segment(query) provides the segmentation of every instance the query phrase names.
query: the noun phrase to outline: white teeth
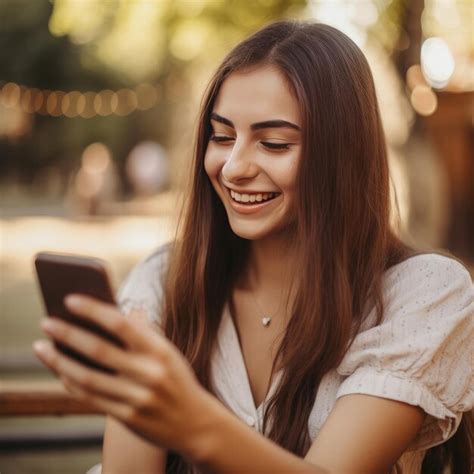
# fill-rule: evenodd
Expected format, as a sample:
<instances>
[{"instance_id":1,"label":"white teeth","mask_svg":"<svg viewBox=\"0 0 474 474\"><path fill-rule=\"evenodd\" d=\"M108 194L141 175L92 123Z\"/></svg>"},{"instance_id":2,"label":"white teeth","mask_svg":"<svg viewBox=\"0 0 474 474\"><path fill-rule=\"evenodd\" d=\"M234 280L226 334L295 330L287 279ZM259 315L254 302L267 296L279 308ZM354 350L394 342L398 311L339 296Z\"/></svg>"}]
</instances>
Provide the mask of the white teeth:
<instances>
[{"instance_id":1,"label":"white teeth","mask_svg":"<svg viewBox=\"0 0 474 474\"><path fill-rule=\"evenodd\" d=\"M234 191L230 190L231 197L238 202L242 202L246 203L251 202L259 202L270 199L278 195L280 193L269 193L247 194L241 194Z\"/></svg>"}]
</instances>

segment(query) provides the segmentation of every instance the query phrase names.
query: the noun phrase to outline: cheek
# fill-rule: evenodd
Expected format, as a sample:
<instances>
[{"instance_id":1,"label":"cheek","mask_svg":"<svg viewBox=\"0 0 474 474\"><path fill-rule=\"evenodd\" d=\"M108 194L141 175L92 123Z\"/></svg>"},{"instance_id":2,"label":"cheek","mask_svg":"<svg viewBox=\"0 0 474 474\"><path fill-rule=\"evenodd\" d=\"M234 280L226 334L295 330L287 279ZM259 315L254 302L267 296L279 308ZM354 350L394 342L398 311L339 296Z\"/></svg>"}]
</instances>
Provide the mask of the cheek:
<instances>
[{"instance_id":1,"label":"cheek","mask_svg":"<svg viewBox=\"0 0 474 474\"><path fill-rule=\"evenodd\" d=\"M222 166L221 160L217 154L208 149L206 152L204 159L204 168L207 174L211 180L215 179L218 175L219 171Z\"/></svg>"},{"instance_id":2,"label":"cheek","mask_svg":"<svg viewBox=\"0 0 474 474\"><path fill-rule=\"evenodd\" d=\"M298 157L290 157L292 158L282 163L277 167L276 165L274 168L274 180L279 186L283 191L289 194L295 190L296 186L296 182L298 161Z\"/></svg>"},{"instance_id":3,"label":"cheek","mask_svg":"<svg viewBox=\"0 0 474 474\"><path fill-rule=\"evenodd\" d=\"M290 165L288 173L288 184L291 189L294 190L296 186L296 179L298 174L301 158L300 154L299 154L295 156Z\"/></svg>"}]
</instances>

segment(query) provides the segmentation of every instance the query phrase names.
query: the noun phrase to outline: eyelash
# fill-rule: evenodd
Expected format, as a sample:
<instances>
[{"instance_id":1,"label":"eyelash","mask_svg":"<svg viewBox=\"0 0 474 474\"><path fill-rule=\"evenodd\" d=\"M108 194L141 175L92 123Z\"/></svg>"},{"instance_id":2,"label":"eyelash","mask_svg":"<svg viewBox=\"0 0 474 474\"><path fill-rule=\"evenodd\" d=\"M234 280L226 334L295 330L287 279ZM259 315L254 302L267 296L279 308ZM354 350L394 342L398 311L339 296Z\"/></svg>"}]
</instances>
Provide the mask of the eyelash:
<instances>
[{"instance_id":1,"label":"eyelash","mask_svg":"<svg viewBox=\"0 0 474 474\"><path fill-rule=\"evenodd\" d=\"M260 142L267 148L271 150L275 150L279 151L283 150L287 150L289 149L291 144L289 143L275 144L277 143L263 142L264 141ZM228 141L233 140L233 138L225 136L221 136L211 135L209 139L217 143L227 142Z\"/></svg>"}]
</instances>

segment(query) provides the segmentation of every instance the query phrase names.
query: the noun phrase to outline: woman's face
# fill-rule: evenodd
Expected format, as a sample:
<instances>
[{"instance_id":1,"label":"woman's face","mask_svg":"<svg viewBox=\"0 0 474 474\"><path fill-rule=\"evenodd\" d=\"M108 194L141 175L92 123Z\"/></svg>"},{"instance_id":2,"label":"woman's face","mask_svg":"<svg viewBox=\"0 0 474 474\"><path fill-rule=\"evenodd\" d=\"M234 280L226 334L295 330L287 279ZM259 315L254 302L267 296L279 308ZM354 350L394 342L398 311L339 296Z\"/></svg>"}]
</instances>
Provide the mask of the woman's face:
<instances>
[{"instance_id":1,"label":"woman's face","mask_svg":"<svg viewBox=\"0 0 474 474\"><path fill-rule=\"evenodd\" d=\"M278 233L292 223L294 216L296 171L301 149L301 121L299 107L284 77L276 68L265 66L246 72L234 72L223 82L212 111L211 122L212 133L205 155L205 169L215 190L225 206L232 231L243 238L251 240L261 239ZM267 193L275 193L273 198Z\"/></svg>"}]
</instances>

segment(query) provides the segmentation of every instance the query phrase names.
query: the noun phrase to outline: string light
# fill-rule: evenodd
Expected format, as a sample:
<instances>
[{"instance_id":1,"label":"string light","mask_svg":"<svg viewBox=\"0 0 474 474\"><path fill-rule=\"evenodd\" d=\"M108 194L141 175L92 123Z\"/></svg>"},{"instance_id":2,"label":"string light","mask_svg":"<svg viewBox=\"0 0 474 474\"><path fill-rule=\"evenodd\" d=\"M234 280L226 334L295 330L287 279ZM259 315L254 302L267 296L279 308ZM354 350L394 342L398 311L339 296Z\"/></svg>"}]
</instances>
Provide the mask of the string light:
<instances>
[{"instance_id":1,"label":"string light","mask_svg":"<svg viewBox=\"0 0 474 474\"><path fill-rule=\"evenodd\" d=\"M20 99L21 91L19 85L10 82L4 85L2 89L2 93L1 102L3 106L10 108L16 107Z\"/></svg>"},{"instance_id":2,"label":"string light","mask_svg":"<svg viewBox=\"0 0 474 474\"><path fill-rule=\"evenodd\" d=\"M91 118L95 116L96 114L94 110L94 99L96 95L96 93L92 92L87 92L82 95L84 99L84 106L80 115L83 118Z\"/></svg>"},{"instance_id":3,"label":"string light","mask_svg":"<svg viewBox=\"0 0 474 474\"><path fill-rule=\"evenodd\" d=\"M43 90L28 87L11 82L3 84L0 88L0 105L7 108L19 109L27 113L35 113L46 116L58 117L63 116L68 118L81 117L86 119L98 116L108 116L113 115L126 116L138 110L143 111L153 108L158 102L160 97L160 86L146 83L137 85L134 89L123 88L117 91L106 89L97 92L93 91L79 92L80 91Z\"/></svg>"},{"instance_id":4,"label":"string light","mask_svg":"<svg viewBox=\"0 0 474 474\"><path fill-rule=\"evenodd\" d=\"M42 91L38 90L36 90L34 97L32 100L33 108L33 112L39 112L40 108L42 107L44 99Z\"/></svg>"},{"instance_id":5,"label":"string light","mask_svg":"<svg viewBox=\"0 0 474 474\"><path fill-rule=\"evenodd\" d=\"M45 116L48 115L47 108L47 104L48 98L52 91L48 90L43 90L42 92L41 90L42 98L41 105L38 110L38 113Z\"/></svg>"},{"instance_id":6,"label":"string light","mask_svg":"<svg viewBox=\"0 0 474 474\"><path fill-rule=\"evenodd\" d=\"M29 89L24 92L24 93L21 98L20 105L23 111L27 113L33 113L34 111L33 105L34 105L33 99L35 91L30 89Z\"/></svg>"}]
</instances>

